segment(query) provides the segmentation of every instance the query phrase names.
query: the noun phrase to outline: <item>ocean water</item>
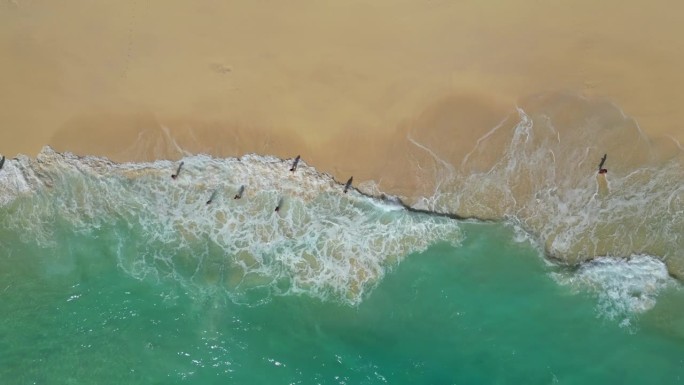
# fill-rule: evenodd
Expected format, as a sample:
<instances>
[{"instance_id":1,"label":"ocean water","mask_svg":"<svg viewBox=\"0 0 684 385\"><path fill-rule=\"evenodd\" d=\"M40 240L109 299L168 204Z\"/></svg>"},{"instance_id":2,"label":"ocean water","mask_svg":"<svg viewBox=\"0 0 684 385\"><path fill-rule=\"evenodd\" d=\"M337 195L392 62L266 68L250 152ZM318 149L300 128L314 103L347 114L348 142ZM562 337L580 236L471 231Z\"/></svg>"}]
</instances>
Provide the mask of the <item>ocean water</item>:
<instances>
[{"instance_id":1,"label":"ocean water","mask_svg":"<svg viewBox=\"0 0 684 385\"><path fill-rule=\"evenodd\" d=\"M623 142L632 145L633 158L615 149L609 160L621 162L606 175L597 175L590 158L598 150L585 139L593 123L635 124L612 109L583 122L584 132L561 118L543 102L543 114L528 106L487 133L458 164L442 148L413 137L407 138L434 162L432 173L421 168L431 193L400 198L382 194L375 183L366 182L344 195L342 184L302 161L295 173L288 172L291 160L255 155L224 159L203 155L186 155L178 178L171 179L179 164L162 160L151 163L114 163L106 159L58 153L47 147L35 158L8 159L0 173L0 350L0 384L214 384L587 384L680 383L684 374L684 294L678 279L683 269L684 184L681 149L660 153L637 130ZM501 151L492 159L487 155L494 146ZM243 185L242 199L233 199Z\"/></svg>"},{"instance_id":2,"label":"ocean water","mask_svg":"<svg viewBox=\"0 0 684 385\"><path fill-rule=\"evenodd\" d=\"M420 253L412 253L388 272L381 282L356 305L333 299L323 300L307 295L278 295L237 304L223 294L199 295L173 279L136 279L121 268L108 245L113 233L105 228L82 234L65 226L60 229L59 244L45 249L18 241L8 244L8 232L3 231L2 290L0 333L0 376L3 384L165 384L170 383L215 384L417 384L491 383L514 384L611 384L680 383L684 374L684 295L677 284L665 284L657 291L658 302L646 312L627 311L621 302L647 295L649 281L602 303L600 291L558 283L555 274L571 277L574 272L547 265L531 244L518 242L512 228L493 224L463 224L464 241L459 247L439 241Z\"/></svg>"}]
</instances>

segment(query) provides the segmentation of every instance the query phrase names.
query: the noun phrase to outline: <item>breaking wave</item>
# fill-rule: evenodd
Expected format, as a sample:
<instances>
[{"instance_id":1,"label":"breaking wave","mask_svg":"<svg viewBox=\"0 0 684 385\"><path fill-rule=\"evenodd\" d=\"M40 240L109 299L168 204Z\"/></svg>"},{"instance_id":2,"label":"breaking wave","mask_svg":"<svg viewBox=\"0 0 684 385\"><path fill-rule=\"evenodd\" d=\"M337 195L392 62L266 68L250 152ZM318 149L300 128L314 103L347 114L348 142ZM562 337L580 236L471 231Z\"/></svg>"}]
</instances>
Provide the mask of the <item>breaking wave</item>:
<instances>
[{"instance_id":1,"label":"breaking wave","mask_svg":"<svg viewBox=\"0 0 684 385\"><path fill-rule=\"evenodd\" d=\"M3 225L26 241L49 247L57 243L60 228L68 227L78 234L106 234L119 267L138 279L171 279L198 293L226 292L233 301L254 303L274 295L299 294L357 304L399 260L442 240L457 245L464 239L457 218L505 221L520 229L519 238L532 240L553 261L580 268L560 282L600 290L599 305L603 314L637 313L649 308L669 276L684 277L684 151L676 141L654 141L643 134L637 124L612 103L591 101L572 95L555 94L528 98L512 114L476 140L466 153L450 151L450 140L428 141L430 126L411 131L407 139L412 166L401 171L421 185L398 198L386 199L375 181L364 181L345 195L342 184L302 162L295 173L288 172L290 161L268 156L248 155L241 158L215 158L204 155L186 156L179 178L170 178L178 164L168 161L117 164L106 159L57 153L47 146L35 160L24 156L8 161L0 174L0 207ZM597 174L598 160L608 153L607 174ZM243 199L232 198L245 185Z\"/></svg>"},{"instance_id":2,"label":"breaking wave","mask_svg":"<svg viewBox=\"0 0 684 385\"><path fill-rule=\"evenodd\" d=\"M196 293L226 292L234 301L252 303L268 299L271 295L300 294L357 304L391 267L409 254L420 252L436 241L460 242L462 236L457 221L408 211L400 203L366 196L353 189L345 194L341 185L325 174L321 174L301 162L295 174L288 171L290 163L273 157L250 155L237 159L218 159L203 155L186 157L178 178L172 180L177 164L167 161L119 164L100 158L60 154L46 147L35 160L23 157L7 162L1 176L4 226L12 229L27 242L37 242L44 247L54 246L59 239L59 229L66 227L87 235L96 230L105 234L120 267L135 278L173 279ZM242 186L246 187L241 199L234 199Z\"/></svg>"}]
</instances>

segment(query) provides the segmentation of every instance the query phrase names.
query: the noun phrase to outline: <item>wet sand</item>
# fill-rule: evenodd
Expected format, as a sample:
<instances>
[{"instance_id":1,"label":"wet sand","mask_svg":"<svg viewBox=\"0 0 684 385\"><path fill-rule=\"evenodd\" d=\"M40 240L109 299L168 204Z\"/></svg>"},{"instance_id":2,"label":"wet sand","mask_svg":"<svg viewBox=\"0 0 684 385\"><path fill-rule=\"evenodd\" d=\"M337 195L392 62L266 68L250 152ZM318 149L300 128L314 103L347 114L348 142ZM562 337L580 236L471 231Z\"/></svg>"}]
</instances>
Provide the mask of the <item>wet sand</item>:
<instances>
[{"instance_id":1,"label":"wet sand","mask_svg":"<svg viewBox=\"0 0 684 385\"><path fill-rule=\"evenodd\" d=\"M407 167L428 167L433 156L407 139L442 149L440 154L457 164L480 138L516 110L531 94L567 92L599 101L612 100L656 142L672 138L683 143L684 68L683 25L679 19L684 4L663 0L646 4L637 1L481 2L416 1L344 2L294 1L285 3L265 1L243 2L152 0L39 2L23 0L0 1L0 85L0 124L3 134L1 152L10 156L21 153L33 156L46 144L60 151L107 156L119 162L181 157L185 153L206 152L220 157L253 152L291 158L300 153L305 161L343 181L353 174L358 181L373 179L396 194L422 185L404 172Z\"/></svg>"}]
</instances>

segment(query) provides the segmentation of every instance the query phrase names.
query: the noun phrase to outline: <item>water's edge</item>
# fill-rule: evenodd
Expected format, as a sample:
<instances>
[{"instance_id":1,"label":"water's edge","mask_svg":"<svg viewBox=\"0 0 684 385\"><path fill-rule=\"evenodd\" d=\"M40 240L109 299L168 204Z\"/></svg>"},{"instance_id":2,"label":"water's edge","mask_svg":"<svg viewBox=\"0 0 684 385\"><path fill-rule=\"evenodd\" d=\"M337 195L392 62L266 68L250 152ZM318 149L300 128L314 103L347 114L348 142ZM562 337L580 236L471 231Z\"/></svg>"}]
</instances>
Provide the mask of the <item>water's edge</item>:
<instances>
[{"instance_id":1,"label":"water's edge","mask_svg":"<svg viewBox=\"0 0 684 385\"><path fill-rule=\"evenodd\" d=\"M0 207L7 205L14 199L21 195L35 193L41 187L52 187L53 182L48 174L40 171L46 166L53 165L61 159L81 162L96 169L101 172L105 172L110 168L131 167L137 173L159 162L170 165L168 172L172 173L177 165L184 160L175 161L162 159L152 163L118 163L107 158L86 155L82 156L67 152L57 152L49 146L45 146L35 159L22 154L8 160L0 172L0 180L5 179L2 174L7 174L9 168L13 168L19 172L14 174L13 185L8 187L6 183L0 186ZM406 198L379 191L374 181L366 181L357 186L351 186L349 191L354 191L361 196L372 200L380 204L395 206L409 212L458 221L486 223L509 223L520 228L527 233L532 240L538 244L544 258L553 263L564 266L572 270L580 269L584 265L598 259L610 258L618 260L628 261L642 255L638 254L619 256L607 254L588 255L582 260L567 260L545 248L543 239L531 229L519 223L513 223L507 218L484 218L472 215L462 215L456 212L447 212L417 207L406 202ZM326 172L320 172L302 160L299 164L299 169L306 168L310 173L306 176L319 179L323 184L331 183L341 191L345 186L344 182L336 180L332 175ZM246 158L254 158L270 162L291 163L295 158L286 159L251 153L238 157L215 158L207 154L196 154L192 156L205 156L216 160L228 162L240 162ZM683 276L672 272L668 268L668 274L681 283ZM657 260L662 256L654 255Z\"/></svg>"}]
</instances>

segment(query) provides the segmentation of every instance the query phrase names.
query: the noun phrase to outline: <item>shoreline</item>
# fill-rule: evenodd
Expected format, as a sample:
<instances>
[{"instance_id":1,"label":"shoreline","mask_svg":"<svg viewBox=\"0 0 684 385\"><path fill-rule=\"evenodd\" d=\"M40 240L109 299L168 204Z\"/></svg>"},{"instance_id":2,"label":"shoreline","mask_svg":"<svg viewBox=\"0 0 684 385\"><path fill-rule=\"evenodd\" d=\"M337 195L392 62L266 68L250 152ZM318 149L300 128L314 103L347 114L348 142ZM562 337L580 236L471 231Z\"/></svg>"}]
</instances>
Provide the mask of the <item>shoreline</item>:
<instances>
[{"instance_id":1,"label":"shoreline","mask_svg":"<svg viewBox=\"0 0 684 385\"><path fill-rule=\"evenodd\" d=\"M327 134L329 138L311 137L304 132L262 129L247 125L239 126L204 120L160 120L149 114L135 115L132 119L122 115L105 115L93 114L68 130L62 130L47 143L33 145L42 147L47 145L60 152L68 152L83 156L101 156L119 162L138 162L165 159L174 160L190 154L206 154L217 157L239 157L249 153L273 155L283 159L299 154L322 170L342 180L353 174L358 181L375 181L385 190L395 195L427 195L425 180L417 179L405 171L412 168L436 162L456 167L464 162L481 143L502 126L506 129L518 118L514 106L504 106L473 95L451 95L436 101L415 118L403 122L394 129L379 132L353 131L347 133ZM521 99L517 105L544 113L544 109L556 110L560 107L587 119L602 118L603 110L614 109L611 113L624 115L623 130L636 130L650 149L646 150L679 156L683 153L684 129L678 132L682 140L670 134L655 135L647 130L608 99L588 97L572 93L550 93ZM506 143L500 140L489 150L493 153L501 152ZM3 149L2 153L10 158L20 154ZM492 157L480 165L485 168L495 162ZM615 137L614 133L608 132L599 136ZM466 132L460 127L469 127ZM13 147L10 141L6 147Z\"/></svg>"},{"instance_id":2,"label":"shoreline","mask_svg":"<svg viewBox=\"0 0 684 385\"><path fill-rule=\"evenodd\" d=\"M393 149L378 146L387 143L400 148L407 133L429 128L429 135L442 135L442 140L474 142L529 97L542 93L565 92L614 103L626 115L635 118L642 130L652 138L670 136L684 144L682 103L684 51L677 50L684 28L675 17L678 7L665 0L644 8L640 2L609 0L599 4L586 0L548 4L524 0L493 6L470 0L457 3L414 1L336 4L302 1L287 5L255 2L240 4L172 0L126 1L95 5L86 0L69 0L60 4L17 1L0 3L0 51L7 60L0 64L0 82L7 86L1 98L0 125L4 131L2 152L12 156L19 153L36 154L44 144L73 153L103 155L121 161L149 160L173 156L173 140L194 153L205 152L219 157L254 152L285 156L296 147L321 168L337 174L335 158L328 156L329 147L340 146L338 154L347 153L364 158L366 164L381 163ZM160 148L134 147L139 140L166 141ZM361 162L339 173L364 173ZM648 33L633 27L647 23ZM376 146L385 153L373 154ZM377 168L367 174L381 174Z\"/></svg>"},{"instance_id":3,"label":"shoreline","mask_svg":"<svg viewBox=\"0 0 684 385\"><path fill-rule=\"evenodd\" d=\"M667 268L668 275L681 284L684 280L683 275L670 269L664 256L652 255L645 253L633 253L627 256L604 254L591 255L586 258L579 260L566 259L549 251L545 245L546 241L541 238L541 234L535 234L533 230L525 227L520 223L511 222L505 218L482 218L474 216L462 216L458 213L443 212L414 207L407 203L399 196L386 193L377 189L377 185L372 186L375 192L367 188L351 185L352 189L362 196L380 203L396 206L410 213L415 213L435 217L439 217L465 223L495 223L504 224L509 223L515 226L519 226L527 234L546 260L564 268L577 269L598 259L608 258L618 261L628 261L637 256L646 256L663 262ZM67 152L59 152L46 145L36 158L21 154L8 160L12 162L20 162L22 158L27 159L29 163L34 162L44 163L38 159L41 155L46 154L51 157L56 155L61 158L74 158L80 162L85 161L89 163L95 162L97 168L107 169L111 167L120 167L129 164L139 166L153 162L118 162L105 157L90 155L80 155ZM218 157L208 154L195 154L190 156L206 156L219 161L241 161L241 157L273 158L283 164L289 164L294 158L279 158L272 155L251 153L238 157ZM345 182L326 172L318 171L315 165L310 164L305 160L302 164L314 178L330 179L340 191L345 187ZM36 186L28 186L40 180L39 174L35 174L38 179L28 183L32 178L26 179L27 191L35 192ZM156 161L169 161L175 164L178 160L161 159ZM51 182L47 181L46 187L52 188ZM137 169L136 173L145 169ZM172 167L168 172L173 172Z\"/></svg>"},{"instance_id":4,"label":"shoreline","mask_svg":"<svg viewBox=\"0 0 684 385\"><path fill-rule=\"evenodd\" d=\"M0 62L0 83L7 85L0 97L1 152L11 158L16 153L35 154L46 144L62 152L106 157L118 162L175 159L202 152L220 158L253 153L289 158L299 155L319 170L343 181L350 177L402 198L411 207L491 220L515 215L545 242L546 249L581 261L586 255L623 254L636 250L667 257L672 271L684 272L684 255L676 241L684 226L678 215L682 201L680 175L684 166L683 93L684 51L672 49L681 45L684 27L676 17L684 6L661 0L647 7L635 0L594 2L585 0L544 3L523 0L495 5L472 0L458 2L434 1L325 2L302 0L287 4L264 2L235 3L173 0L123 1L95 4L86 0L69 0L59 3L20 1L0 2L0 51L7 60ZM607 152L610 172L605 184L594 177L595 162Z\"/></svg>"}]
</instances>

